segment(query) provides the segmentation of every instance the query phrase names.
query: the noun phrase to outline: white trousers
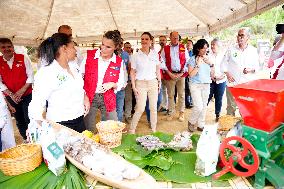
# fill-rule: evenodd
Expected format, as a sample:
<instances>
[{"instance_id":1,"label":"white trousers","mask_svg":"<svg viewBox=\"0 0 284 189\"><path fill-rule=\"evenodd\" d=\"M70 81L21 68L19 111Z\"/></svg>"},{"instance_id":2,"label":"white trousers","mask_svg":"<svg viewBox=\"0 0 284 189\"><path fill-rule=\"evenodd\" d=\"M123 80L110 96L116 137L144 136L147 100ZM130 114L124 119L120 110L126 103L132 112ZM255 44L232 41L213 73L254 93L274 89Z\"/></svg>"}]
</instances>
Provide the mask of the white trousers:
<instances>
[{"instance_id":1,"label":"white trousers","mask_svg":"<svg viewBox=\"0 0 284 189\"><path fill-rule=\"evenodd\" d=\"M15 140L13 128L13 126L10 113L7 108L1 108L0 113L0 128L2 127L1 135L2 151L8 148L14 147L16 145Z\"/></svg>"},{"instance_id":2,"label":"white trousers","mask_svg":"<svg viewBox=\"0 0 284 189\"><path fill-rule=\"evenodd\" d=\"M190 90L193 103L194 107L193 105L192 113L190 114L189 121L191 124L195 124L197 123L199 128L203 128L205 124L206 113L207 109L207 105L210 92L210 84L202 84L190 83Z\"/></svg>"}]
</instances>

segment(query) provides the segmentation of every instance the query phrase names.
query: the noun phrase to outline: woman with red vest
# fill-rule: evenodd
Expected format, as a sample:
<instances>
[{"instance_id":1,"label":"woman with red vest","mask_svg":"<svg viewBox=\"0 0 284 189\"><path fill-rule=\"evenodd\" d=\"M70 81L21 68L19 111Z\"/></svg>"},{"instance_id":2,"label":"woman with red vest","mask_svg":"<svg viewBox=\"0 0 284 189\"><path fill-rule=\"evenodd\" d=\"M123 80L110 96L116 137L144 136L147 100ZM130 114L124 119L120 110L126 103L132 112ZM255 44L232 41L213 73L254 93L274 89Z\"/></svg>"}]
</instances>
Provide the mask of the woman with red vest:
<instances>
[{"instance_id":1,"label":"woman with red vest","mask_svg":"<svg viewBox=\"0 0 284 189\"><path fill-rule=\"evenodd\" d=\"M156 132L157 116L157 104L159 89L161 85L160 66L159 56L157 52L156 52L150 48L152 40L153 40L152 35L148 32L144 32L141 36L141 49L137 53L132 56L130 61L131 63L131 72L130 72L133 91L135 95L136 99L136 104L135 113L134 113L129 132L134 134L139 120L141 116L145 109L147 96L149 100L150 110L150 121L151 127L153 132Z\"/></svg>"},{"instance_id":2,"label":"woman with red vest","mask_svg":"<svg viewBox=\"0 0 284 189\"><path fill-rule=\"evenodd\" d=\"M74 60L76 56L76 51L72 37L62 33L56 33L41 43L39 50L39 58L46 60L47 64L40 69L35 76L33 95L32 101L29 106L29 113L30 119L40 122L43 120L42 114L48 101L48 105L46 113L46 119L59 123L72 129L81 132L85 130L84 120L83 119L84 115L88 113L89 107L89 101L83 88L83 80L81 75L75 64L69 64L69 62Z\"/></svg>"},{"instance_id":3,"label":"woman with red vest","mask_svg":"<svg viewBox=\"0 0 284 189\"><path fill-rule=\"evenodd\" d=\"M89 114L85 118L86 129L93 131L96 131L94 124L96 120L96 113L99 108L103 119L110 120L118 120L116 110L116 96L115 92L120 90L125 84L124 76L123 63L122 59L114 53L119 46L121 42L121 37L119 32L115 31L108 31L103 35L102 42L100 49L90 50L87 51L87 57L82 61L80 69L82 74L84 75L84 88L88 97L90 101L91 106Z\"/></svg>"},{"instance_id":4,"label":"woman with red vest","mask_svg":"<svg viewBox=\"0 0 284 189\"><path fill-rule=\"evenodd\" d=\"M6 38L0 38L0 50L3 55L4 56L0 56L0 91L4 93L8 102L14 107L16 111L14 114L16 121L17 126L22 137L26 140L26 132L28 125L30 121L28 115L28 106L31 100L32 96L32 89L31 85L33 82L33 72L31 64L30 59L22 54L18 54L14 52L14 47L10 39Z\"/></svg>"}]
</instances>

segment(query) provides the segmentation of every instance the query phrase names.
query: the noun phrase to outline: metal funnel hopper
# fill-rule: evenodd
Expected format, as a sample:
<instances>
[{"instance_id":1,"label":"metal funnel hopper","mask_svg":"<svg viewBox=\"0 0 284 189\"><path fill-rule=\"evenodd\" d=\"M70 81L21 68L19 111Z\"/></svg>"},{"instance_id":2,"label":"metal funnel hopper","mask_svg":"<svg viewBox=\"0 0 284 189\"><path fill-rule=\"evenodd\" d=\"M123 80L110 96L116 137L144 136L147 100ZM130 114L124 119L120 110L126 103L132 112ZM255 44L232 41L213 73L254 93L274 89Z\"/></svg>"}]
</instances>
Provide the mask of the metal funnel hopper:
<instances>
[{"instance_id":1,"label":"metal funnel hopper","mask_svg":"<svg viewBox=\"0 0 284 189\"><path fill-rule=\"evenodd\" d=\"M258 129L269 132L273 131L276 128L282 123L284 122L284 80L260 79L237 85L229 88L235 100L245 124L246 125Z\"/></svg>"}]
</instances>

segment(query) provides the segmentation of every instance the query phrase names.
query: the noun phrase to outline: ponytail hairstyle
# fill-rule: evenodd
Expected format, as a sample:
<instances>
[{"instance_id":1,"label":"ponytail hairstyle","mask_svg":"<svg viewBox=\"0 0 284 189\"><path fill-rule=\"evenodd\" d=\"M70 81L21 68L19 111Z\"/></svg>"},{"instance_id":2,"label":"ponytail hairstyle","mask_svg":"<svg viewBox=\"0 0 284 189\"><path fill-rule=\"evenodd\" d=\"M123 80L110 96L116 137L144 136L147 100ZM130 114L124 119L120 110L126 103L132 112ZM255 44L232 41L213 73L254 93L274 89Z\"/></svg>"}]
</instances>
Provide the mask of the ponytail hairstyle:
<instances>
[{"instance_id":1,"label":"ponytail hairstyle","mask_svg":"<svg viewBox=\"0 0 284 189\"><path fill-rule=\"evenodd\" d=\"M38 56L40 59L44 59L47 63L47 66L51 64L52 63L54 59L58 58L59 54L59 48L64 45L66 45L71 42L72 42L72 37L67 35L68 34L60 33L56 33L49 37L40 44L38 52Z\"/></svg>"},{"instance_id":2,"label":"ponytail hairstyle","mask_svg":"<svg viewBox=\"0 0 284 189\"><path fill-rule=\"evenodd\" d=\"M112 31L108 31L102 36L105 38L110 39L112 40L114 44L116 49L115 50L114 52L117 56L117 49L121 43L122 41L121 35L119 31L118 30L114 30Z\"/></svg>"}]
</instances>

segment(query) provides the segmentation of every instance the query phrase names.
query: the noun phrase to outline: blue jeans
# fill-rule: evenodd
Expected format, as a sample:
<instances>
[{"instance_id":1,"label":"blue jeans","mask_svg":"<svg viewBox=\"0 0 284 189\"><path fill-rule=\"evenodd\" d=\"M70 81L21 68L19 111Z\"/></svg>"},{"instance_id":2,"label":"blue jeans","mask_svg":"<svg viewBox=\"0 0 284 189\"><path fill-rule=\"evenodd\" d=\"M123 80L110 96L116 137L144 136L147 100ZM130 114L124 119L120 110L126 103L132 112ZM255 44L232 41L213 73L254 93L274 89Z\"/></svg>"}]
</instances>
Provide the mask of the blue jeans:
<instances>
[{"instance_id":1,"label":"blue jeans","mask_svg":"<svg viewBox=\"0 0 284 189\"><path fill-rule=\"evenodd\" d=\"M125 90L123 89L119 91L116 94L116 109L118 120L118 121L122 122L123 121L123 117L124 111L123 112L124 104L125 94Z\"/></svg>"},{"instance_id":2,"label":"blue jeans","mask_svg":"<svg viewBox=\"0 0 284 189\"><path fill-rule=\"evenodd\" d=\"M145 108L147 119L147 121L150 122L150 116L149 101L147 96L146 107ZM157 109L159 107L162 101L163 96L162 92L162 88L160 91L160 93L158 93L158 94Z\"/></svg>"},{"instance_id":3,"label":"blue jeans","mask_svg":"<svg viewBox=\"0 0 284 189\"><path fill-rule=\"evenodd\" d=\"M222 100L223 96L226 86L226 82L221 83L217 84L216 82L212 81L212 83L210 85L210 93L208 101L208 104L214 95L215 101L215 112L216 116L219 116L221 111L222 104Z\"/></svg>"}]
</instances>

